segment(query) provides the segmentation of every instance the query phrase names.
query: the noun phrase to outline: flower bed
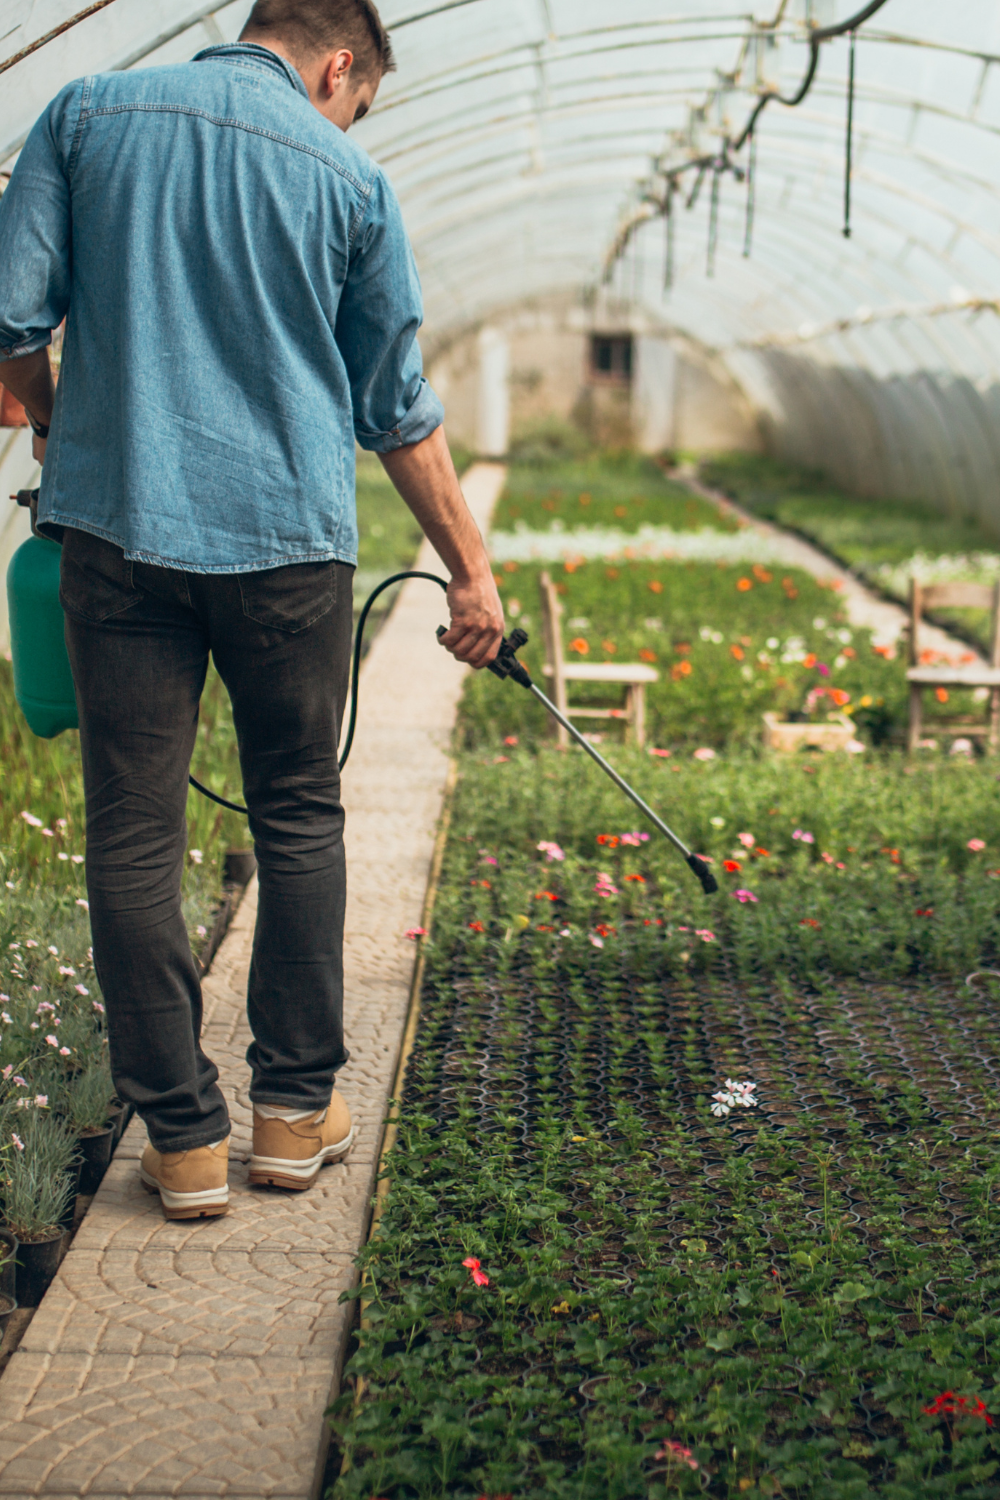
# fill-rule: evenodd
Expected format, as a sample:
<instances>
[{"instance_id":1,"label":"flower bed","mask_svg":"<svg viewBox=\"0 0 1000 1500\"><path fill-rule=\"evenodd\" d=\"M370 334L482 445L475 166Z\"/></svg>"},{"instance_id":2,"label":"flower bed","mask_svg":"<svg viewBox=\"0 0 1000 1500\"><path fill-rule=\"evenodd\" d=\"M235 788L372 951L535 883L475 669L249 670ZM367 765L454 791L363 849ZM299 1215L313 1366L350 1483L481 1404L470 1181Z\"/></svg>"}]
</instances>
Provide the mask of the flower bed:
<instances>
[{"instance_id":1,"label":"flower bed","mask_svg":"<svg viewBox=\"0 0 1000 1500\"><path fill-rule=\"evenodd\" d=\"M348 1381L333 1420L349 1468L333 1490L340 1497L661 1497L674 1494L822 1497L992 1494L997 1471L999 1224L995 1201L998 1068L991 1042L1000 983L990 976L962 983L972 965L996 957L1000 796L992 774L964 762L906 776L903 767L832 759L812 769L690 757L678 770L635 757L626 770L687 839L714 858L724 889L708 901L666 845L622 825L625 803L577 753L518 754L500 766L465 760L427 959L421 1021L388 1170L393 1185L377 1238L365 1253L367 1315Z\"/></svg>"},{"instance_id":2,"label":"flower bed","mask_svg":"<svg viewBox=\"0 0 1000 1500\"><path fill-rule=\"evenodd\" d=\"M509 469L506 487L494 515L493 528L497 531L569 532L599 528L633 534L645 526L684 531L707 529L725 532L736 531L736 523L721 515L717 509L665 475L661 467L651 458L629 452L549 463L513 463Z\"/></svg>"},{"instance_id":3,"label":"flower bed","mask_svg":"<svg viewBox=\"0 0 1000 1500\"><path fill-rule=\"evenodd\" d=\"M846 495L818 477L775 461L747 455L723 455L701 464L701 478L756 514L807 537L870 583L905 603L912 574L926 581L968 581L993 583L1000 574L1000 550L995 536L973 517L951 517L922 504L910 502L862 499ZM964 632L988 650L991 644L987 611L940 611L941 622Z\"/></svg>"},{"instance_id":4,"label":"flower bed","mask_svg":"<svg viewBox=\"0 0 1000 1500\"><path fill-rule=\"evenodd\" d=\"M567 660L644 661L659 668L661 681L647 690L649 737L657 747L759 741L764 711L802 712L810 689L822 685L846 694L860 730L878 742L905 720L906 690L903 666L888 648L874 649L869 632L850 629L836 593L800 570L687 563L623 561L548 564L561 596ZM528 696L513 689L498 695L492 679L478 678L471 684L463 719L467 743L494 744L512 734L534 745L550 733L547 716ZM522 656L539 679L543 661L537 581L544 565L507 562L496 573L509 619L527 628L531 639ZM574 686L571 701L585 703L599 700L602 690Z\"/></svg>"}]
</instances>

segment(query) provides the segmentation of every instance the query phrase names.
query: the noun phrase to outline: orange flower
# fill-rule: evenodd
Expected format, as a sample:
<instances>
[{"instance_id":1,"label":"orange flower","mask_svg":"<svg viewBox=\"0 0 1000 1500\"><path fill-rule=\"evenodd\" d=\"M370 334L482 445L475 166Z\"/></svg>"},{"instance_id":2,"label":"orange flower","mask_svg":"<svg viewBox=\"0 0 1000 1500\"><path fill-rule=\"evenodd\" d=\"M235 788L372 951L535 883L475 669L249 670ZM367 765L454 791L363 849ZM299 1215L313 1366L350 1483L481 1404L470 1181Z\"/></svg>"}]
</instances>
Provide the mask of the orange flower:
<instances>
[{"instance_id":1,"label":"orange flower","mask_svg":"<svg viewBox=\"0 0 1000 1500\"><path fill-rule=\"evenodd\" d=\"M691 644L688 642L679 642L674 645L673 650L679 655L689 654L691 650Z\"/></svg>"},{"instance_id":2,"label":"orange flower","mask_svg":"<svg viewBox=\"0 0 1000 1500\"><path fill-rule=\"evenodd\" d=\"M615 642L608 640L602 641L602 650L606 653L611 654L615 654L617 650Z\"/></svg>"},{"instance_id":3,"label":"orange flower","mask_svg":"<svg viewBox=\"0 0 1000 1500\"><path fill-rule=\"evenodd\" d=\"M883 847L880 852L889 856L893 864L899 865L901 862L898 848Z\"/></svg>"},{"instance_id":4,"label":"orange flower","mask_svg":"<svg viewBox=\"0 0 1000 1500\"><path fill-rule=\"evenodd\" d=\"M850 694L841 689L831 688L829 693L834 703L837 707L842 707L850 702Z\"/></svg>"},{"instance_id":5,"label":"orange flower","mask_svg":"<svg viewBox=\"0 0 1000 1500\"><path fill-rule=\"evenodd\" d=\"M546 899L555 903L560 898L554 893L547 890L543 890L535 895L534 899L538 900L542 900Z\"/></svg>"},{"instance_id":6,"label":"orange flower","mask_svg":"<svg viewBox=\"0 0 1000 1500\"><path fill-rule=\"evenodd\" d=\"M484 926L482 922L478 921L473 921L468 924L470 930L477 933L484 933Z\"/></svg>"},{"instance_id":7,"label":"orange flower","mask_svg":"<svg viewBox=\"0 0 1000 1500\"><path fill-rule=\"evenodd\" d=\"M730 646L730 653L736 661L741 661L745 658L745 653L742 647L734 644Z\"/></svg>"},{"instance_id":8,"label":"orange flower","mask_svg":"<svg viewBox=\"0 0 1000 1500\"><path fill-rule=\"evenodd\" d=\"M762 847L757 847L754 851L755 855L766 858L770 856L769 851Z\"/></svg>"},{"instance_id":9,"label":"orange flower","mask_svg":"<svg viewBox=\"0 0 1000 1500\"><path fill-rule=\"evenodd\" d=\"M738 591L743 592L749 591L753 586L752 580L744 576L738 580L736 586Z\"/></svg>"},{"instance_id":10,"label":"orange flower","mask_svg":"<svg viewBox=\"0 0 1000 1500\"><path fill-rule=\"evenodd\" d=\"M887 645L875 645L873 648L874 653L879 655L888 660L894 659L895 652L893 646Z\"/></svg>"},{"instance_id":11,"label":"orange flower","mask_svg":"<svg viewBox=\"0 0 1000 1500\"><path fill-rule=\"evenodd\" d=\"M567 559L564 563L564 571L570 574L574 573L582 564L584 560L580 559Z\"/></svg>"},{"instance_id":12,"label":"orange flower","mask_svg":"<svg viewBox=\"0 0 1000 1500\"><path fill-rule=\"evenodd\" d=\"M639 650L640 659L649 663L655 663L657 660L657 654L649 648L643 648Z\"/></svg>"},{"instance_id":13,"label":"orange flower","mask_svg":"<svg viewBox=\"0 0 1000 1500\"><path fill-rule=\"evenodd\" d=\"M856 649L851 646L845 646L840 653L849 659L855 659L857 655Z\"/></svg>"},{"instance_id":14,"label":"orange flower","mask_svg":"<svg viewBox=\"0 0 1000 1500\"><path fill-rule=\"evenodd\" d=\"M940 686L935 689L935 696L938 702L943 704L948 702L949 698L948 690Z\"/></svg>"},{"instance_id":15,"label":"orange flower","mask_svg":"<svg viewBox=\"0 0 1000 1500\"><path fill-rule=\"evenodd\" d=\"M798 591L794 586L790 586L785 589L786 596L789 601L793 601L797 599L798 595Z\"/></svg>"},{"instance_id":16,"label":"orange flower","mask_svg":"<svg viewBox=\"0 0 1000 1500\"><path fill-rule=\"evenodd\" d=\"M818 659L816 655L812 653L806 655L803 661L803 666L808 669L811 669L815 667Z\"/></svg>"},{"instance_id":17,"label":"orange flower","mask_svg":"<svg viewBox=\"0 0 1000 1500\"><path fill-rule=\"evenodd\" d=\"M583 637L578 637L569 643L568 649L579 654L584 655L589 654L590 647L588 642Z\"/></svg>"},{"instance_id":18,"label":"orange flower","mask_svg":"<svg viewBox=\"0 0 1000 1500\"><path fill-rule=\"evenodd\" d=\"M671 678L676 681L692 674L692 666L686 659L672 665L671 672Z\"/></svg>"},{"instance_id":19,"label":"orange flower","mask_svg":"<svg viewBox=\"0 0 1000 1500\"><path fill-rule=\"evenodd\" d=\"M736 873L741 870L741 866L740 862L731 859L723 860L723 868L728 873Z\"/></svg>"},{"instance_id":20,"label":"orange flower","mask_svg":"<svg viewBox=\"0 0 1000 1500\"><path fill-rule=\"evenodd\" d=\"M579 497L579 502L582 506L586 506L590 504L592 499L591 494L584 492Z\"/></svg>"},{"instance_id":21,"label":"orange flower","mask_svg":"<svg viewBox=\"0 0 1000 1500\"><path fill-rule=\"evenodd\" d=\"M773 575L760 564L754 564L751 571L760 583L769 583L772 579Z\"/></svg>"},{"instance_id":22,"label":"orange flower","mask_svg":"<svg viewBox=\"0 0 1000 1500\"><path fill-rule=\"evenodd\" d=\"M602 834L597 836L597 843L600 845L606 845L613 848L619 844L620 840L618 836L607 834Z\"/></svg>"},{"instance_id":23,"label":"orange flower","mask_svg":"<svg viewBox=\"0 0 1000 1500\"><path fill-rule=\"evenodd\" d=\"M495 584L498 588L502 587L505 581L501 574L493 574Z\"/></svg>"},{"instance_id":24,"label":"orange flower","mask_svg":"<svg viewBox=\"0 0 1000 1500\"><path fill-rule=\"evenodd\" d=\"M630 874L625 876L625 880L638 883L646 883L645 878L637 874Z\"/></svg>"},{"instance_id":25,"label":"orange flower","mask_svg":"<svg viewBox=\"0 0 1000 1500\"><path fill-rule=\"evenodd\" d=\"M504 571L508 573L515 573L518 569L518 564L514 561L508 561L503 564Z\"/></svg>"},{"instance_id":26,"label":"orange flower","mask_svg":"<svg viewBox=\"0 0 1000 1500\"><path fill-rule=\"evenodd\" d=\"M816 929L819 929L821 925L816 919L810 918L806 918L801 921L799 925L806 926Z\"/></svg>"},{"instance_id":27,"label":"orange flower","mask_svg":"<svg viewBox=\"0 0 1000 1500\"><path fill-rule=\"evenodd\" d=\"M655 579L649 582L648 586L649 590L657 594L663 593L663 583Z\"/></svg>"}]
</instances>

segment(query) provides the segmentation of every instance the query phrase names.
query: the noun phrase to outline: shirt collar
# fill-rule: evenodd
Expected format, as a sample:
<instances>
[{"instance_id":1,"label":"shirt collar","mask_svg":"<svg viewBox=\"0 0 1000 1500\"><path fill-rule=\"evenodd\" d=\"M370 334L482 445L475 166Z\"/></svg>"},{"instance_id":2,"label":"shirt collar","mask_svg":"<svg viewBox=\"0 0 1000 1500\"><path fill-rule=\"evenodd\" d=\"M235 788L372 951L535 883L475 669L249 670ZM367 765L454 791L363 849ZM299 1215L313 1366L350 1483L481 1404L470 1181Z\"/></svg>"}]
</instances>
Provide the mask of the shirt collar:
<instances>
[{"instance_id":1,"label":"shirt collar","mask_svg":"<svg viewBox=\"0 0 1000 1500\"><path fill-rule=\"evenodd\" d=\"M249 66L284 76L298 92L308 99L308 91L299 73L287 60L271 50L253 43L236 43L213 46L203 50L195 56L194 61L211 59Z\"/></svg>"}]
</instances>

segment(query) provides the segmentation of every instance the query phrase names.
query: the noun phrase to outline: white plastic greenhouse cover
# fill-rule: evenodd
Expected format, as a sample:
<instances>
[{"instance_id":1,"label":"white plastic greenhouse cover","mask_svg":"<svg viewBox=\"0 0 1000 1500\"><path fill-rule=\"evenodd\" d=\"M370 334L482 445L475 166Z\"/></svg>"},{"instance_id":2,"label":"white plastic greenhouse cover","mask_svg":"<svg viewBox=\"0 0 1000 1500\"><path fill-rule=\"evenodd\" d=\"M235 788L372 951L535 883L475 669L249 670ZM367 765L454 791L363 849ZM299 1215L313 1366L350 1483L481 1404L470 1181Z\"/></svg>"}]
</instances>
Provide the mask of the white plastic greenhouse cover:
<instances>
[{"instance_id":1,"label":"white plastic greenhouse cover","mask_svg":"<svg viewBox=\"0 0 1000 1500\"><path fill-rule=\"evenodd\" d=\"M817 80L800 108L771 103L757 125L753 249L743 256L747 185L722 175L714 275L706 276L711 191L708 183L689 213L677 199L673 286L664 293L664 220L654 216L634 234L612 273L614 288L660 321L718 351L760 412L779 452L826 467L863 492L921 495L992 518L999 527L1000 320L1000 9L994 0L889 0L857 31L852 236L842 234L848 39L823 43ZM669 169L738 135L763 88L794 94L808 64L808 27L838 24L861 10L862 0L776 0L752 14L705 0L384 0L399 65L356 134L389 174L399 192L423 276L429 326L439 338L532 297L595 286L620 224L632 222L647 190L664 191L653 165ZM236 38L250 0L218 7L191 0L115 0L0 76L0 162L15 152L35 116L63 83L85 71L173 62L214 41ZM88 0L0 0L0 63L85 8ZM747 147L733 161L746 168Z\"/></svg>"}]
</instances>

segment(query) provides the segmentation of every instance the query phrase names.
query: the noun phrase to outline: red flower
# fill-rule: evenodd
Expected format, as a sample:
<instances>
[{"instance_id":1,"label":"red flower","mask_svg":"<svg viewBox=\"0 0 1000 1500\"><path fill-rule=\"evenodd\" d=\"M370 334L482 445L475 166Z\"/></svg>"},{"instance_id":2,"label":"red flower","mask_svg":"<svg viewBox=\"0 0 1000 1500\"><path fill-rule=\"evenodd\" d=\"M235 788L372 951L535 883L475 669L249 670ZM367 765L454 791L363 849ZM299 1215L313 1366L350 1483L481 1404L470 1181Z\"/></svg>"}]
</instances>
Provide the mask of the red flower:
<instances>
[{"instance_id":1,"label":"red flower","mask_svg":"<svg viewBox=\"0 0 1000 1500\"><path fill-rule=\"evenodd\" d=\"M595 930L603 939L616 933L616 928L601 924L596 927Z\"/></svg>"},{"instance_id":2,"label":"red flower","mask_svg":"<svg viewBox=\"0 0 1000 1500\"><path fill-rule=\"evenodd\" d=\"M926 908L917 908L915 914L919 917L923 917L925 918L932 917L934 913L934 907L928 907Z\"/></svg>"},{"instance_id":3,"label":"red flower","mask_svg":"<svg viewBox=\"0 0 1000 1500\"><path fill-rule=\"evenodd\" d=\"M470 930L477 933L483 933L485 929L483 923L479 921L473 921L468 924Z\"/></svg>"},{"instance_id":4,"label":"red flower","mask_svg":"<svg viewBox=\"0 0 1000 1500\"><path fill-rule=\"evenodd\" d=\"M597 841L599 845L606 845L613 848L617 846L620 841L619 837L608 834L602 834L597 836Z\"/></svg>"},{"instance_id":5,"label":"red flower","mask_svg":"<svg viewBox=\"0 0 1000 1500\"><path fill-rule=\"evenodd\" d=\"M630 874L625 876L625 880L638 883L646 883L645 878L637 874Z\"/></svg>"},{"instance_id":6,"label":"red flower","mask_svg":"<svg viewBox=\"0 0 1000 1500\"><path fill-rule=\"evenodd\" d=\"M757 847L754 852L757 856L766 858L770 856L769 851L762 847Z\"/></svg>"},{"instance_id":7,"label":"red flower","mask_svg":"<svg viewBox=\"0 0 1000 1500\"><path fill-rule=\"evenodd\" d=\"M944 1391L930 1405L922 1408L923 1414L931 1416L954 1415L981 1418L988 1426L994 1426L993 1420L981 1399L971 1400L963 1396L957 1397L950 1391Z\"/></svg>"},{"instance_id":8,"label":"red flower","mask_svg":"<svg viewBox=\"0 0 1000 1500\"><path fill-rule=\"evenodd\" d=\"M469 1257L462 1261L463 1267L469 1270L472 1279L476 1286L484 1287L489 1285L489 1279L487 1275L481 1271L480 1266L481 1264L479 1260L473 1257Z\"/></svg>"},{"instance_id":9,"label":"red flower","mask_svg":"<svg viewBox=\"0 0 1000 1500\"><path fill-rule=\"evenodd\" d=\"M740 871L741 865L737 860L728 859L723 861L723 867L726 872L731 873L736 873Z\"/></svg>"},{"instance_id":10,"label":"red flower","mask_svg":"<svg viewBox=\"0 0 1000 1500\"><path fill-rule=\"evenodd\" d=\"M546 899L552 902L558 901L559 897L547 889L535 894L535 900L541 900Z\"/></svg>"},{"instance_id":11,"label":"red flower","mask_svg":"<svg viewBox=\"0 0 1000 1500\"><path fill-rule=\"evenodd\" d=\"M816 929L819 929L821 925L816 919L810 918L806 918L801 920L799 925L806 926Z\"/></svg>"}]
</instances>

